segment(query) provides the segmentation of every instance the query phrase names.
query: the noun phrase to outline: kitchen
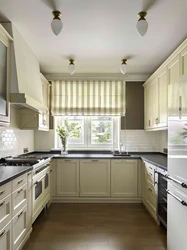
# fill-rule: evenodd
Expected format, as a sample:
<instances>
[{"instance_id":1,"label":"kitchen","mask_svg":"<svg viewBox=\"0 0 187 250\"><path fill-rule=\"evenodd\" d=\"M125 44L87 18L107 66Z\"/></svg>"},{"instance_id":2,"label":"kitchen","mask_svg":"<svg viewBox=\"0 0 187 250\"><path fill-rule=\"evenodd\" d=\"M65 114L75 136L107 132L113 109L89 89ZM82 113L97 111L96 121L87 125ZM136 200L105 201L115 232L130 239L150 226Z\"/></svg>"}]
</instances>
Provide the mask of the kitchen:
<instances>
[{"instance_id":1,"label":"kitchen","mask_svg":"<svg viewBox=\"0 0 187 250\"><path fill-rule=\"evenodd\" d=\"M186 105L187 41L187 29L182 25L186 18L187 3L183 0L177 1L117 1L117 5L111 1L106 5L106 1L90 3L83 1L78 5L73 1L43 1L28 3L22 0L17 3L9 0L0 4L0 51L2 71L0 82L1 97L0 122L0 156L1 160L0 175L0 248L4 250L25 249L144 249L163 250L186 249L184 224L187 199L186 195L185 150L186 127L185 120ZM69 138L61 136L63 131L68 132ZM145 30L138 26L143 21ZM160 15L164 9L166 16ZM174 18L171 9L176 12ZM159 37L160 32L166 35ZM62 130L59 134L58 125ZM180 211L180 215L174 211Z\"/></svg>"}]
</instances>

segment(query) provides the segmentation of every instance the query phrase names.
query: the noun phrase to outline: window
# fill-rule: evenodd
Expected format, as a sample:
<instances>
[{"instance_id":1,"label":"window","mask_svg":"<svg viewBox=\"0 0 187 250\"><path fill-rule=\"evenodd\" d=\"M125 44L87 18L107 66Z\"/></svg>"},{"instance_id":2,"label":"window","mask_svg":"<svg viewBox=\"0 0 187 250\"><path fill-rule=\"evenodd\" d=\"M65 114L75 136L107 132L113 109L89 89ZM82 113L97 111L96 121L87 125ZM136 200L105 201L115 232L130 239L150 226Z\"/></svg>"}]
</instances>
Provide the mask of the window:
<instances>
[{"instance_id":1,"label":"window","mask_svg":"<svg viewBox=\"0 0 187 250\"><path fill-rule=\"evenodd\" d=\"M99 116L91 116L93 117L87 116L66 116L68 117L63 116L59 117L56 116L54 120L55 122L55 127L56 129L57 125L63 126L64 124L65 119L67 119L69 124L73 122L76 122L81 128L81 134L80 138L70 137L68 140L68 148L71 149L77 149L81 148L88 149L96 149L100 148L105 149L112 149L114 141L116 144L118 141L118 132L119 130L117 128L119 124L119 118L117 117ZM55 128L55 148L61 148L61 142Z\"/></svg>"}]
</instances>

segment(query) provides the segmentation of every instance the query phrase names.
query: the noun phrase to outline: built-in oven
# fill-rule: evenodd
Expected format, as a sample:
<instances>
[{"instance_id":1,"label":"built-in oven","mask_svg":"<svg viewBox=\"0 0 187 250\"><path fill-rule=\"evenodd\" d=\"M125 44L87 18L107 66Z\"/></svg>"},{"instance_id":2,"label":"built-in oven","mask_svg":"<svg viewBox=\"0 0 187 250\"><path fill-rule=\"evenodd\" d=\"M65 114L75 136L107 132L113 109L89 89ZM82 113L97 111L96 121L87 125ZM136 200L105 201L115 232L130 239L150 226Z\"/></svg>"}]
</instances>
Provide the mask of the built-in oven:
<instances>
[{"instance_id":1,"label":"built-in oven","mask_svg":"<svg viewBox=\"0 0 187 250\"><path fill-rule=\"evenodd\" d=\"M34 221L50 199L50 176L51 172L50 167L50 163L48 163L34 171L33 178L33 223Z\"/></svg>"},{"instance_id":2,"label":"built-in oven","mask_svg":"<svg viewBox=\"0 0 187 250\"><path fill-rule=\"evenodd\" d=\"M167 171L162 169L158 167L157 168L157 176L158 190L157 211L157 216L159 220L163 225L163 226L167 228L167 185L168 181L167 176Z\"/></svg>"}]
</instances>

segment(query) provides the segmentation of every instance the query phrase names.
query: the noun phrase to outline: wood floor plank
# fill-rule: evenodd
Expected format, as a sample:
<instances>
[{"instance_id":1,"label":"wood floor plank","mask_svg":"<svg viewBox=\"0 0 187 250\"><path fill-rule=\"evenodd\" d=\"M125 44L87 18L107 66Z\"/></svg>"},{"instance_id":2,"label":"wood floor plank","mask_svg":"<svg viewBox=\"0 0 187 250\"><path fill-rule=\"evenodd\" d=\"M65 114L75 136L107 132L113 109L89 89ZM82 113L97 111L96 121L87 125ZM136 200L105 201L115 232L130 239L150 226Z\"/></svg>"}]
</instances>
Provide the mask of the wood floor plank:
<instances>
[{"instance_id":1,"label":"wood floor plank","mask_svg":"<svg viewBox=\"0 0 187 250\"><path fill-rule=\"evenodd\" d=\"M30 238L22 250L106 250L166 250L166 230L162 227L158 226L143 206L142 204L52 204L46 214L42 213L35 222L33 226L33 232Z\"/></svg>"}]
</instances>

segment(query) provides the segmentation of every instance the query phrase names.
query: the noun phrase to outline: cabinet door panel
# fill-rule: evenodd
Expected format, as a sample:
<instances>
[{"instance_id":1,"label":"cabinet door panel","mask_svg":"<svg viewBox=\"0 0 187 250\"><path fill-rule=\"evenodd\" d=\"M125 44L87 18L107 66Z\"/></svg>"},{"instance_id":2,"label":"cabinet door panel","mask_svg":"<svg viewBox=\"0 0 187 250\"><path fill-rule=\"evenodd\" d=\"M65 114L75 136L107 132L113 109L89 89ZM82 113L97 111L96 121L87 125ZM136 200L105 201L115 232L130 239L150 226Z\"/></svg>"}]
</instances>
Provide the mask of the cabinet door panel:
<instances>
[{"instance_id":1,"label":"cabinet door panel","mask_svg":"<svg viewBox=\"0 0 187 250\"><path fill-rule=\"evenodd\" d=\"M135 160L112 160L111 163L111 196L114 197L137 197L137 161Z\"/></svg>"},{"instance_id":2,"label":"cabinet door panel","mask_svg":"<svg viewBox=\"0 0 187 250\"><path fill-rule=\"evenodd\" d=\"M169 76L168 80L169 80L168 84L171 84L175 82L179 79L180 75L180 58L178 55L168 66L168 78Z\"/></svg>"},{"instance_id":3,"label":"cabinet door panel","mask_svg":"<svg viewBox=\"0 0 187 250\"><path fill-rule=\"evenodd\" d=\"M167 83L166 74L166 70L165 68L161 74L160 74L158 78L159 90L159 119L158 123L159 122L158 126L160 127L167 126L167 105L168 107L167 99L168 101L167 92Z\"/></svg>"},{"instance_id":4,"label":"cabinet door panel","mask_svg":"<svg viewBox=\"0 0 187 250\"><path fill-rule=\"evenodd\" d=\"M57 196L71 196L71 197L75 196L79 196L79 160L57 160L57 177L56 175L57 183Z\"/></svg>"},{"instance_id":5,"label":"cabinet door panel","mask_svg":"<svg viewBox=\"0 0 187 250\"><path fill-rule=\"evenodd\" d=\"M151 127L153 128L158 127L159 114L158 113L158 98L159 100L158 93L158 78L156 78L156 80L155 78L151 84L151 97L150 95L151 101L151 115L152 113L151 122Z\"/></svg>"},{"instance_id":6,"label":"cabinet door panel","mask_svg":"<svg viewBox=\"0 0 187 250\"><path fill-rule=\"evenodd\" d=\"M80 196L106 196L110 196L110 160L81 160L80 163Z\"/></svg>"},{"instance_id":7,"label":"cabinet door panel","mask_svg":"<svg viewBox=\"0 0 187 250\"><path fill-rule=\"evenodd\" d=\"M3 250L12 250L11 237L11 221L9 224L4 227L4 228L0 230L0 249Z\"/></svg>"},{"instance_id":8,"label":"cabinet door panel","mask_svg":"<svg viewBox=\"0 0 187 250\"><path fill-rule=\"evenodd\" d=\"M8 196L2 200L0 202L0 228L3 228L11 219L11 195Z\"/></svg>"}]
</instances>

